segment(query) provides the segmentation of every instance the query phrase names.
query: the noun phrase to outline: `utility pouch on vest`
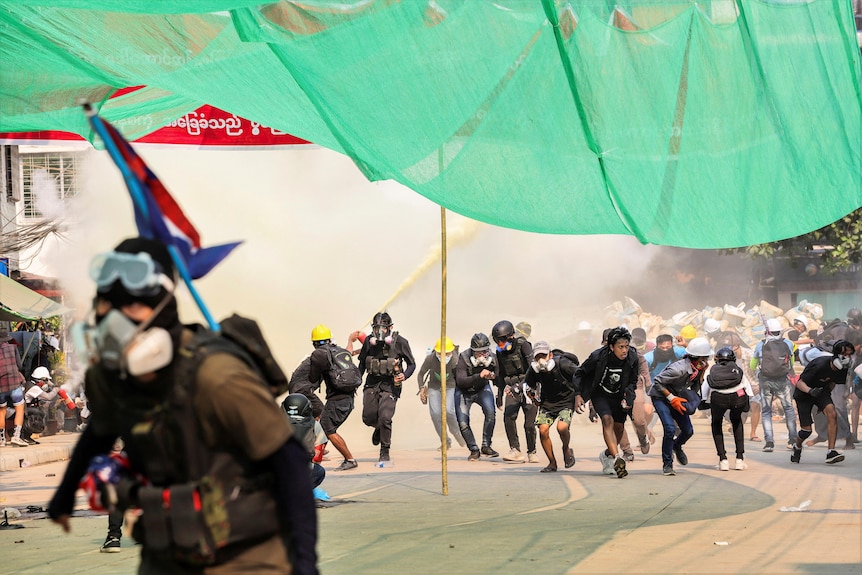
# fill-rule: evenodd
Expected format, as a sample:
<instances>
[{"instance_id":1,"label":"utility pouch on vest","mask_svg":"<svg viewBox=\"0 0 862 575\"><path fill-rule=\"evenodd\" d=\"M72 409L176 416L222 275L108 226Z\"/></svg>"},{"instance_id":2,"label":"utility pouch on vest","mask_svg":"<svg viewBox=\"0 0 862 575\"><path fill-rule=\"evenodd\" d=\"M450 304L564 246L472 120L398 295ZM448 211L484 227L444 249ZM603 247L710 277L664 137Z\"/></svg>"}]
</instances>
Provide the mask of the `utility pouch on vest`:
<instances>
[{"instance_id":1,"label":"utility pouch on vest","mask_svg":"<svg viewBox=\"0 0 862 575\"><path fill-rule=\"evenodd\" d=\"M163 489L155 487L140 487L138 494L139 503L143 512L141 519L147 546L154 551L165 551L169 549L170 543L166 512L163 497ZM135 539L141 543L141 533L136 530Z\"/></svg>"}]
</instances>

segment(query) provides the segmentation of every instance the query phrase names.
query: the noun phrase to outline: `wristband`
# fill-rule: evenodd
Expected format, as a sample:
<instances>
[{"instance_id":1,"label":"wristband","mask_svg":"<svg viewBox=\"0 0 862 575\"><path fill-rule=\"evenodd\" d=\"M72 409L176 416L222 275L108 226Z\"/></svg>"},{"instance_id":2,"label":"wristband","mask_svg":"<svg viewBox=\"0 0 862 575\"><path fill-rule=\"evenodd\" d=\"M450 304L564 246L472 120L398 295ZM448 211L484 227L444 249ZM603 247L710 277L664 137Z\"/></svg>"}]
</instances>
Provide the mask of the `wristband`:
<instances>
[{"instance_id":1,"label":"wristband","mask_svg":"<svg viewBox=\"0 0 862 575\"><path fill-rule=\"evenodd\" d=\"M664 397L666 397L666 398L669 402L678 397L671 393Z\"/></svg>"}]
</instances>

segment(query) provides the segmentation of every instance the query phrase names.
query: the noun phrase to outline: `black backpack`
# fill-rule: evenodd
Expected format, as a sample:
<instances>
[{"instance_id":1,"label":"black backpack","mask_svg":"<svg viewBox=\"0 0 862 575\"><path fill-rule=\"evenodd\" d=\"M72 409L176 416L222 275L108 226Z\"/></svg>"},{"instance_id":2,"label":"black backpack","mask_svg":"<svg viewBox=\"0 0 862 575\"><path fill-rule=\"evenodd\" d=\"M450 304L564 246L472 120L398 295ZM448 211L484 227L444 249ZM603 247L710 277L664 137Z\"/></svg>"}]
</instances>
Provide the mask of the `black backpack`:
<instances>
[{"instance_id":1,"label":"black backpack","mask_svg":"<svg viewBox=\"0 0 862 575\"><path fill-rule=\"evenodd\" d=\"M789 375L791 371L791 353L784 340L780 338L763 340L761 352L760 375L766 378L775 379L782 379Z\"/></svg>"},{"instance_id":2,"label":"black backpack","mask_svg":"<svg viewBox=\"0 0 862 575\"><path fill-rule=\"evenodd\" d=\"M576 367L580 365L579 359L576 354L558 349L553 349L552 352L554 356L564 357L569 360L573 362Z\"/></svg>"},{"instance_id":3,"label":"black backpack","mask_svg":"<svg viewBox=\"0 0 862 575\"><path fill-rule=\"evenodd\" d=\"M234 314L219 323L221 330L218 334L199 326L189 350L184 352L199 356L192 374L197 374L197 368L206 356L215 352L226 352L237 356L258 373L267 384L269 390L274 397L288 391L289 385L288 379L274 357L256 321Z\"/></svg>"},{"instance_id":4,"label":"black backpack","mask_svg":"<svg viewBox=\"0 0 862 575\"><path fill-rule=\"evenodd\" d=\"M330 379L328 384L332 386L335 391L352 394L358 387L362 385L362 376L358 368L353 362L351 353L345 349L330 343L327 347L330 360Z\"/></svg>"}]
</instances>

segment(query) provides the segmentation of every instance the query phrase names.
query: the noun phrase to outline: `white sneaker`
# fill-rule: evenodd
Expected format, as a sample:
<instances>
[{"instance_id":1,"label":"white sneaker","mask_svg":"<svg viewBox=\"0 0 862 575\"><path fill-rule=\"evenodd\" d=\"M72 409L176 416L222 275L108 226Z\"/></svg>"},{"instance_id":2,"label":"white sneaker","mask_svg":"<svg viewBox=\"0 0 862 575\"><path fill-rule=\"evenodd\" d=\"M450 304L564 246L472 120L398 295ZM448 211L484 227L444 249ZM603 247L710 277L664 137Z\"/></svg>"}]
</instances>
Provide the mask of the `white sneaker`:
<instances>
[{"instance_id":1,"label":"white sneaker","mask_svg":"<svg viewBox=\"0 0 862 575\"><path fill-rule=\"evenodd\" d=\"M9 441L10 444L21 447L27 447L30 445L29 444L18 436L13 436Z\"/></svg>"},{"instance_id":2,"label":"white sneaker","mask_svg":"<svg viewBox=\"0 0 862 575\"><path fill-rule=\"evenodd\" d=\"M747 463L743 460L745 459L738 459L737 457L735 466L735 470L744 470L748 468Z\"/></svg>"},{"instance_id":3,"label":"white sneaker","mask_svg":"<svg viewBox=\"0 0 862 575\"><path fill-rule=\"evenodd\" d=\"M729 461L726 459L721 459L718 465L718 469L721 471L729 471Z\"/></svg>"},{"instance_id":4,"label":"white sneaker","mask_svg":"<svg viewBox=\"0 0 862 575\"><path fill-rule=\"evenodd\" d=\"M605 450L602 450L599 455L599 459L602 465L602 470L603 474L608 475L616 475L616 472L613 467L615 459L605 454Z\"/></svg>"},{"instance_id":5,"label":"white sneaker","mask_svg":"<svg viewBox=\"0 0 862 575\"><path fill-rule=\"evenodd\" d=\"M528 452L527 457L528 462L531 463L540 463L540 461L538 457L536 452L535 451L533 452Z\"/></svg>"},{"instance_id":6,"label":"white sneaker","mask_svg":"<svg viewBox=\"0 0 862 575\"><path fill-rule=\"evenodd\" d=\"M525 459L519 450L512 448L507 455L506 454L503 458L504 461L525 463Z\"/></svg>"}]
</instances>

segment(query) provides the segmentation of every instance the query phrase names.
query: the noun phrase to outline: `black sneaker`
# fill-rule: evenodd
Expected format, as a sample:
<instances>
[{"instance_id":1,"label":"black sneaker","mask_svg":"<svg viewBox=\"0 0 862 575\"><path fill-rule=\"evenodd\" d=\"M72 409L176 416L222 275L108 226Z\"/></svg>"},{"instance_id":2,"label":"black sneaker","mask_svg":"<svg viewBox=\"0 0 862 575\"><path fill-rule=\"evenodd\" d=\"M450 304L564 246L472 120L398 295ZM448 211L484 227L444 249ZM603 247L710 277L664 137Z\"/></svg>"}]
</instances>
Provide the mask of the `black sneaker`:
<instances>
[{"instance_id":1,"label":"black sneaker","mask_svg":"<svg viewBox=\"0 0 862 575\"><path fill-rule=\"evenodd\" d=\"M616 473L618 478L623 478L627 476L628 472L626 469L626 463L624 458L618 456L615 460L613 464L613 468Z\"/></svg>"},{"instance_id":2,"label":"black sneaker","mask_svg":"<svg viewBox=\"0 0 862 575\"><path fill-rule=\"evenodd\" d=\"M838 463L844 460L845 456L841 453L835 450L831 450L827 453L826 462L828 464L833 464Z\"/></svg>"},{"instance_id":3,"label":"black sneaker","mask_svg":"<svg viewBox=\"0 0 862 575\"><path fill-rule=\"evenodd\" d=\"M30 445L37 445L41 443L31 437L23 437L22 439Z\"/></svg>"},{"instance_id":4,"label":"black sneaker","mask_svg":"<svg viewBox=\"0 0 862 575\"><path fill-rule=\"evenodd\" d=\"M663 468L663 475L668 476L674 476L675 472L672 465L664 465Z\"/></svg>"},{"instance_id":5,"label":"black sneaker","mask_svg":"<svg viewBox=\"0 0 862 575\"><path fill-rule=\"evenodd\" d=\"M375 447L376 446L380 444L380 430L376 427L372 435L372 443Z\"/></svg>"},{"instance_id":6,"label":"black sneaker","mask_svg":"<svg viewBox=\"0 0 862 575\"><path fill-rule=\"evenodd\" d=\"M790 459L791 463L800 463L801 458L802 448L794 445Z\"/></svg>"},{"instance_id":7,"label":"black sneaker","mask_svg":"<svg viewBox=\"0 0 862 575\"><path fill-rule=\"evenodd\" d=\"M687 455L686 455L681 446L677 447L674 447L673 450L676 457L678 463L683 466L687 465L688 461Z\"/></svg>"},{"instance_id":8,"label":"black sneaker","mask_svg":"<svg viewBox=\"0 0 862 575\"><path fill-rule=\"evenodd\" d=\"M762 450L764 452L773 452L774 448L774 442L770 441L767 441L764 446Z\"/></svg>"},{"instance_id":9,"label":"black sneaker","mask_svg":"<svg viewBox=\"0 0 862 575\"><path fill-rule=\"evenodd\" d=\"M486 456L489 457L498 457L499 453L494 450L489 446L483 446L481 449L481 454Z\"/></svg>"},{"instance_id":10,"label":"black sneaker","mask_svg":"<svg viewBox=\"0 0 862 575\"><path fill-rule=\"evenodd\" d=\"M121 544L120 539L121 538L109 535L100 549L100 552L105 553L116 553L121 551Z\"/></svg>"},{"instance_id":11,"label":"black sneaker","mask_svg":"<svg viewBox=\"0 0 862 575\"><path fill-rule=\"evenodd\" d=\"M467 461L478 461L480 458L480 451L478 450L473 450L468 457Z\"/></svg>"},{"instance_id":12,"label":"black sneaker","mask_svg":"<svg viewBox=\"0 0 862 575\"><path fill-rule=\"evenodd\" d=\"M334 471L342 471L354 469L358 467L358 463L354 460L344 460L339 466L334 469Z\"/></svg>"}]
</instances>

